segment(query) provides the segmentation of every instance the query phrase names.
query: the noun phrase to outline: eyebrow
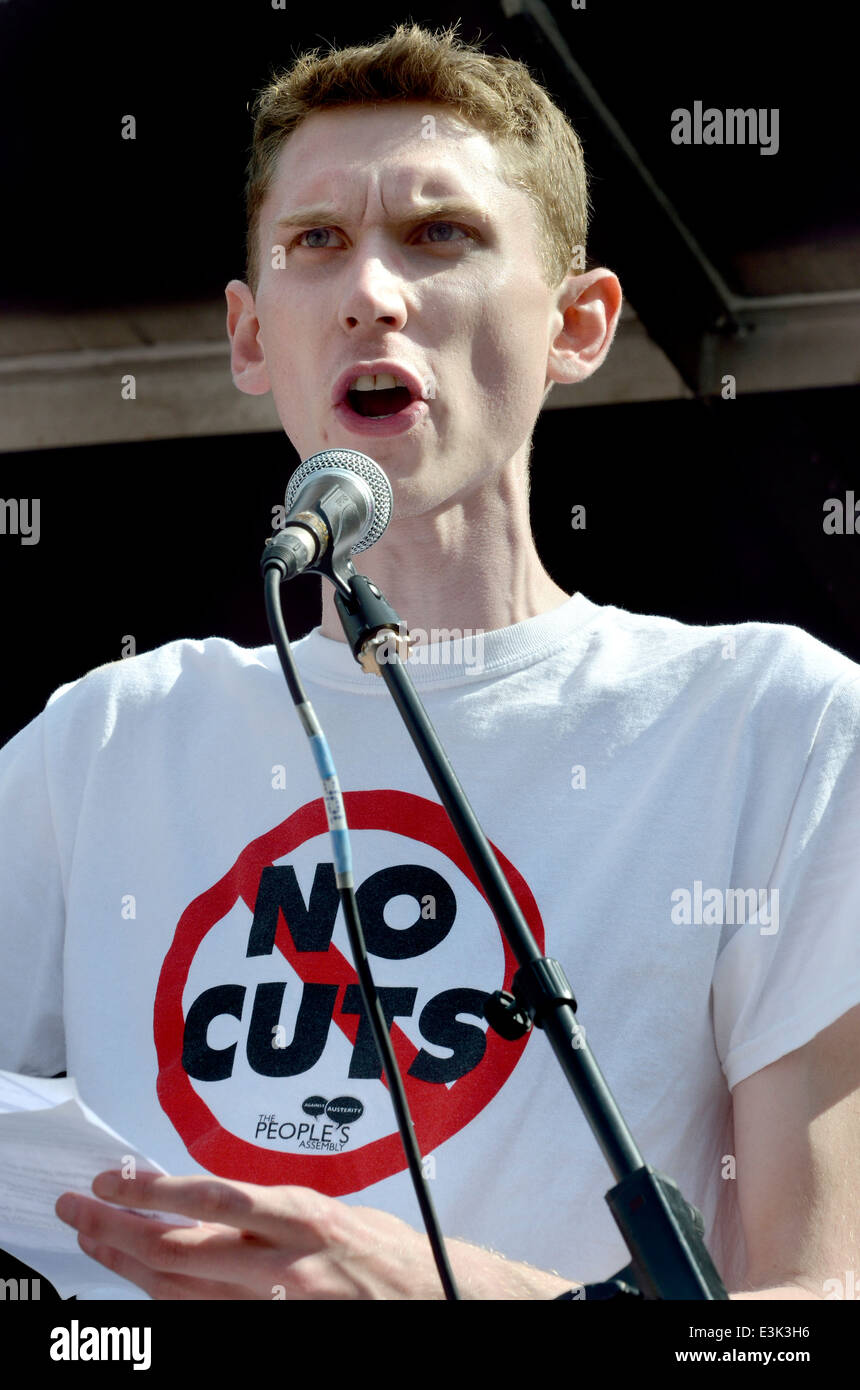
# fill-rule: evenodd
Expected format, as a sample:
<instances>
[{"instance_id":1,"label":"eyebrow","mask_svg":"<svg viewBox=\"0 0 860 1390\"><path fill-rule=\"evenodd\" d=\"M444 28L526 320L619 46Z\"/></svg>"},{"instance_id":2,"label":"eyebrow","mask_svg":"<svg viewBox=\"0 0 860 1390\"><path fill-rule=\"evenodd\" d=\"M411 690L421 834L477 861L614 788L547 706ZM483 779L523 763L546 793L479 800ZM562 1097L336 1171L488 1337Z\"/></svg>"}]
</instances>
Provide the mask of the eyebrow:
<instances>
[{"instance_id":1,"label":"eyebrow","mask_svg":"<svg viewBox=\"0 0 860 1390\"><path fill-rule=\"evenodd\" d=\"M459 199L448 199L441 201L415 205L406 216L392 219L396 226L403 226L418 221L423 221L442 216L454 216L491 224L490 212L481 205L471 201ZM285 228L298 227L309 228L326 225L336 225L344 216L331 206L319 205L300 209L277 218L273 224L275 228Z\"/></svg>"}]
</instances>

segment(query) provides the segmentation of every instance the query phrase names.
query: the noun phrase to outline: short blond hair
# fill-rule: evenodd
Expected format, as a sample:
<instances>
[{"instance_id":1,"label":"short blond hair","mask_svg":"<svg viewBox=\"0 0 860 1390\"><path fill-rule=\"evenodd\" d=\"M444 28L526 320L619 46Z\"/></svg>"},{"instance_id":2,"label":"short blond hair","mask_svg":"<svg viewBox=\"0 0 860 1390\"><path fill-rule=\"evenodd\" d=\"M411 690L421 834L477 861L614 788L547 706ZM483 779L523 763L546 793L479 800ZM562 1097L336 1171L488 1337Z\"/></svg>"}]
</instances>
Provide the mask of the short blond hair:
<instances>
[{"instance_id":1,"label":"short blond hair","mask_svg":"<svg viewBox=\"0 0 860 1390\"><path fill-rule=\"evenodd\" d=\"M536 210L539 230L537 253L546 285L554 289L569 272L584 269L589 206L586 170L580 140L565 116L520 60L484 54L479 48L460 42L454 26L434 34L414 24L397 26L391 35L369 45L303 53L258 93L253 105L254 128L245 189L247 227L246 280L255 295L261 274L258 243L260 210L271 186L282 147L292 133L312 112L342 106L412 100L449 105L467 122L499 142L504 182L527 193Z\"/></svg>"}]
</instances>

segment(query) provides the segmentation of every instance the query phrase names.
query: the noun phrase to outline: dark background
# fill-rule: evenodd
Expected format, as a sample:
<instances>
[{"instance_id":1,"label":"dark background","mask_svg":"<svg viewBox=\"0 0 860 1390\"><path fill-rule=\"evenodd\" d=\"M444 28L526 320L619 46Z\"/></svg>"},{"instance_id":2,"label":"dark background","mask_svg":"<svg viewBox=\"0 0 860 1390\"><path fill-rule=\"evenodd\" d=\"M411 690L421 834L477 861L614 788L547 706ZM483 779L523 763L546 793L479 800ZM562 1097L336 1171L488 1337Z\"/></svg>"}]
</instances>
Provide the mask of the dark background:
<instances>
[{"instance_id":1,"label":"dark background","mask_svg":"<svg viewBox=\"0 0 860 1390\"><path fill-rule=\"evenodd\" d=\"M246 106L261 83L305 47L367 40L410 18L435 28L462 16L461 36L517 57L499 5L286 7L236 0L214 7L156 1L143 8L6 0L0 7L0 178L9 198L1 226L0 301L11 307L79 313L91 308L215 295L244 268L243 178L251 127ZM822 503L860 484L855 455L856 387L745 395L740 381L738 400L684 399L545 411L536 428L532 501L536 535L547 567L560 584L600 602L700 623L753 619L797 624L860 661L860 536L823 534ZM550 6L575 56L732 289L744 294L844 284L844 235L857 226L848 21L828 6L643 4L588 2L586 10ZM0 536L0 568L7 661L0 738L6 739L38 712L55 687L120 654L123 635L134 634L139 652L179 637L228 636L242 644L268 643L257 561L296 457L285 434L254 434L27 451L0 456L0 495L41 497L42 539L38 547ZM570 109L593 177L592 260L612 265L628 292L656 296L670 324L683 298L664 247L644 243L631 191L605 151L593 114ZM698 99L716 106L780 107L780 152L763 158L756 149L677 147L668 138L670 111ZM317 621L316 579L291 585L288 624L294 637ZM118 119L128 111L137 116L138 140L117 140ZM570 530L570 507L587 506L587 530Z\"/></svg>"}]
</instances>

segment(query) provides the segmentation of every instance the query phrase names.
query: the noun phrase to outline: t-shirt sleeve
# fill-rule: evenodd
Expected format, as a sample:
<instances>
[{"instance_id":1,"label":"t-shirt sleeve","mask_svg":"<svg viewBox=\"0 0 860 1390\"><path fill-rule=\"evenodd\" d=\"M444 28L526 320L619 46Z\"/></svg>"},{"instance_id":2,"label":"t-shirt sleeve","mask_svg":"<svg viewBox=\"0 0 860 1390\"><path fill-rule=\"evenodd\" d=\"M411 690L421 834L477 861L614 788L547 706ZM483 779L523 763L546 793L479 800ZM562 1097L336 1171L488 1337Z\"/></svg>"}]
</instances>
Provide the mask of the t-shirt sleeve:
<instances>
[{"instance_id":1,"label":"t-shirt sleeve","mask_svg":"<svg viewBox=\"0 0 860 1390\"><path fill-rule=\"evenodd\" d=\"M0 1069L50 1077L66 1069L63 1017L63 949L65 922L65 898L48 784L45 749L45 711L0 748L0 993Z\"/></svg>"},{"instance_id":2,"label":"t-shirt sleeve","mask_svg":"<svg viewBox=\"0 0 860 1390\"><path fill-rule=\"evenodd\" d=\"M836 684L824 708L797 791L770 878L764 913L736 928L718 956L713 977L713 1016L716 1047L729 1088L802 1045L860 1001L860 677L848 675ZM776 732L789 746L792 729L784 727ZM766 806L767 787L759 790Z\"/></svg>"}]
</instances>

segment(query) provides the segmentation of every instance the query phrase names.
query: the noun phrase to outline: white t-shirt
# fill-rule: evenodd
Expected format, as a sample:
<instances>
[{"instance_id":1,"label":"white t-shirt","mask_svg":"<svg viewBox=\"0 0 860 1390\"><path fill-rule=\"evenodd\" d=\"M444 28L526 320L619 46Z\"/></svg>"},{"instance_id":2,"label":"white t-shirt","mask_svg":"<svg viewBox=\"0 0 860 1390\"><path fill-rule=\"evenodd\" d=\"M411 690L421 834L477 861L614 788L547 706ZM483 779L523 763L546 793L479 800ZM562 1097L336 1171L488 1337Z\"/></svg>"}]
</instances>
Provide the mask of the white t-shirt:
<instances>
[{"instance_id":1,"label":"white t-shirt","mask_svg":"<svg viewBox=\"0 0 860 1390\"><path fill-rule=\"evenodd\" d=\"M595 604L579 592L558 609L463 645L439 644L409 664L422 699L541 946L567 970L590 1047L647 1162L668 1173L704 1214L708 1244L730 1288L745 1260L733 1172L730 1087L798 1047L860 1001L860 666L797 628L763 623L701 627ZM319 781L272 646L251 650L214 637L181 641L95 670L54 692L44 711L0 751L1 1068L48 1076L66 1069L103 1119L175 1174L207 1171L249 1181L302 1184L421 1223L366 1024L334 884ZM444 1231L585 1282L609 1277L629 1259L603 1196L614 1180L541 1031L516 1044L486 1033L481 998L510 980L515 966L382 680L361 671L345 646L314 631L293 647L308 693L329 740L345 796L362 918Z\"/></svg>"}]
</instances>

